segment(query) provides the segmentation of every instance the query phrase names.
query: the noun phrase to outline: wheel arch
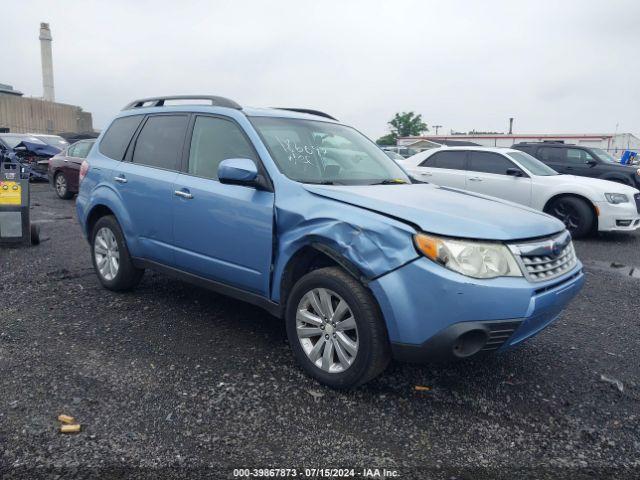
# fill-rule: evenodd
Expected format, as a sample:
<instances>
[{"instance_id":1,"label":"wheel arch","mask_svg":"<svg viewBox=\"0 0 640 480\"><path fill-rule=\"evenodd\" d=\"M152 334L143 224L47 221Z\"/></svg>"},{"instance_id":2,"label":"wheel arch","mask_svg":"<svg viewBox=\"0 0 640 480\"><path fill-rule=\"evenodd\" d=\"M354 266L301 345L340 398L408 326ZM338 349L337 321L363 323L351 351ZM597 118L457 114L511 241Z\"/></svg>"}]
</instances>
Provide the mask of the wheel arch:
<instances>
[{"instance_id":1,"label":"wheel arch","mask_svg":"<svg viewBox=\"0 0 640 480\"><path fill-rule=\"evenodd\" d=\"M137 239L133 228L131 219L123 203L122 199L117 192L107 185L99 185L90 192L84 216L80 218L85 230L87 238L90 239L93 226L98 219L105 214L110 214L114 216L119 224L132 255L137 249L134 241Z\"/></svg>"},{"instance_id":2,"label":"wheel arch","mask_svg":"<svg viewBox=\"0 0 640 480\"><path fill-rule=\"evenodd\" d=\"M103 217L109 215L113 215L117 219L117 215L113 211L113 210L106 205L101 203L100 203L93 206L89 212L87 216L86 223L87 237L89 241L91 241L90 237L94 227L98 220Z\"/></svg>"},{"instance_id":3,"label":"wheel arch","mask_svg":"<svg viewBox=\"0 0 640 480\"><path fill-rule=\"evenodd\" d=\"M282 308L282 312L286 311L286 305L289 294L294 285L301 277L310 272L324 267L333 266L339 267L359 281L366 287L367 283L366 278L358 267L338 252L323 243L317 242L313 242L302 246L291 256L284 267L282 276L278 284L278 294Z\"/></svg>"}]
</instances>

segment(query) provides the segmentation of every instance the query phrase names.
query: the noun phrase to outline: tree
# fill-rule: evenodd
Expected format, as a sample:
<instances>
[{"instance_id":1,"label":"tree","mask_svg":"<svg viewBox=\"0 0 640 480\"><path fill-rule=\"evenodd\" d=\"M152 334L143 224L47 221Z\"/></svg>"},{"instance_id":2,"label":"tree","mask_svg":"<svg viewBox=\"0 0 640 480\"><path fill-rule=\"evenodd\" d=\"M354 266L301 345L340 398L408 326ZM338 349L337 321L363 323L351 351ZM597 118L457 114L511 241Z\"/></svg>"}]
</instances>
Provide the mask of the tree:
<instances>
[{"instance_id":1,"label":"tree","mask_svg":"<svg viewBox=\"0 0 640 480\"><path fill-rule=\"evenodd\" d=\"M396 113L393 119L387 123L391 126L391 133L382 137L377 140L377 143L381 145L395 145L398 137L415 136L419 136L424 132L429 130L427 124L422 121L422 116L411 111L409 112Z\"/></svg>"},{"instance_id":2,"label":"tree","mask_svg":"<svg viewBox=\"0 0 640 480\"><path fill-rule=\"evenodd\" d=\"M397 135L393 132L379 138L376 142L379 145L396 145L397 141Z\"/></svg>"},{"instance_id":3,"label":"tree","mask_svg":"<svg viewBox=\"0 0 640 480\"><path fill-rule=\"evenodd\" d=\"M416 115L413 111L409 112L396 113L393 119L389 123L394 129L398 137L414 136L418 136L429 129L428 128L427 124L423 122L421 114Z\"/></svg>"}]
</instances>

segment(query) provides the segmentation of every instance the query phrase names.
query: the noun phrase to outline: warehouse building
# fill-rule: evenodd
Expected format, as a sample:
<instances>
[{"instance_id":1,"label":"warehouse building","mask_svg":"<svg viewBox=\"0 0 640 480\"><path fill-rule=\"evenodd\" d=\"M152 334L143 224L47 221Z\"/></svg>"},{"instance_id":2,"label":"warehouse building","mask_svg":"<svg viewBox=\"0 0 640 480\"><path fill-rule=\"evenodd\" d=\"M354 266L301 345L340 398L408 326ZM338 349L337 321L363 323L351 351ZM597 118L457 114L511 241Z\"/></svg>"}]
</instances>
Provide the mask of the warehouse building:
<instances>
[{"instance_id":1,"label":"warehouse building","mask_svg":"<svg viewBox=\"0 0 640 480\"><path fill-rule=\"evenodd\" d=\"M41 23L39 33L43 89L43 98L24 97L23 93L6 84L0 84L0 132L31 133L39 133L54 134L63 132L76 133L93 132L92 115L78 106L55 102L55 97L51 31L48 23Z\"/></svg>"},{"instance_id":2,"label":"warehouse building","mask_svg":"<svg viewBox=\"0 0 640 480\"><path fill-rule=\"evenodd\" d=\"M41 133L54 134L62 132L73 132L77 133L93 131L92 115L78 106L48 101L37 98L24 97L22 93L8 85L0 84L0 131L20 133Z\"/></svg>"},{"instance_id":3,"label":"warehouse building","mask_svg":"<svg viewBox=\"0 0 640 480\"><path fill-rule=\"evenodd\" d=\"M640 139L630 133L571 134L471 134L437 135L431 135L408 137L400 137L397 142L398 146L422 150L428 148L433 143L445 144L451 141L460 141L471 142L480 146L501 147L511 147L514 143L527 142L561 141L565 143L598 148L606 150L618 158L627 150L640 151Z\"/></svg>"}]
</instances>

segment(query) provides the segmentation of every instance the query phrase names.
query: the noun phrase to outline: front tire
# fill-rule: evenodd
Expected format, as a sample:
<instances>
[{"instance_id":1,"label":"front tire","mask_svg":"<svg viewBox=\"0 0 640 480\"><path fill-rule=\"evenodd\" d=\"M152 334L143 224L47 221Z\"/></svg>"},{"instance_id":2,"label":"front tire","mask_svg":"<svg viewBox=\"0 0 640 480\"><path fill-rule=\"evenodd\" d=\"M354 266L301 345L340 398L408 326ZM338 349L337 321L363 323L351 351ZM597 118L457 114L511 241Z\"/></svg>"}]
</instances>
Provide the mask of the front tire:
<instances>
[{"instance_id":1,"label":"front tire","mask_svg":"<svg viewBox=\"0 0 640 480\"><path fill-rule=\"evenodd\" d=\"M94 268L100 281L105 288L115 291L121 291L131 289L139 283L144 273L144 269L139 269L134 266L121 229L114 216L108 215L100 218L96 223L93 229L91 239L91 252Z\"/></svg>"},{"instance_id":2,"label":"front tire","mask_svg":"<svg viewBox=\"0 0 640 480\"><path fill-rule=\"evenodd\" d=\"M593 211L589 204L584 200L576 197L562 197L553 201L551 205L547 208L546 212L562 221L571 234L573 238L582 238L591 233L595 225L596 219Z\"/></svg>"},{"instance_id":3,"label":"front tire","mask_svg":"<svg viewBox=\"0 0 640 480\"><path fill-rule=\"evenodd\" d=\"M55 175L54 180L54 188L59 198L66 200L73 198L73 193L70 193L68 187L68 183L63 173L60 172Z\"/></svg>"},{"instance_id":4,"label":"front tire","mask_svg":"<svg viewBox=\"0 0 640 480\"><path fill-rule=\"evenodd\" d=\"M366 383L381 373L386 367L390 359L389 342L385 325L375 298L360 282L338 267L330 267L313 271L302 277L294 286L288 298L285 318L288 339L296 359L308 375L333 388L348 389Z\"/></svg>"}]
</instances>

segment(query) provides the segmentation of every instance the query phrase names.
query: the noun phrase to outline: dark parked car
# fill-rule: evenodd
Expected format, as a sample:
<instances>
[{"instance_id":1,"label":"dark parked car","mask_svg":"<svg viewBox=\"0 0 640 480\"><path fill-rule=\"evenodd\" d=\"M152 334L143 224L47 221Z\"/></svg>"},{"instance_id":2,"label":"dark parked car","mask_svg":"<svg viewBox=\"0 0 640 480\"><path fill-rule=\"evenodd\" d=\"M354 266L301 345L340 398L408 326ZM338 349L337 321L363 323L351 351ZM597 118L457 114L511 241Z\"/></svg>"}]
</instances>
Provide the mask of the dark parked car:
<instances>
[{"instance_id":1,"label":"dark parked car","mask_svg":"<svg viewBox=\"0 0 640 480\"><path fill-rule=\"evenodd\" d=\"M50 183L54 188L58 196L63 199L71 199L78 192L80 167L83 161L87 156L95 142L94 139L78 141L48 160L48 174Z\"/></svg>"},{"instance_id":2,"label":"dark parked car","mask_svg":"<svg viewBox=\"0 0 640 480\"><path fill-rule=\"evenodd\" d=\"M555 142L525 142L514 144L512 148L520 150L530 154L560 173L596 178L622 183L640 189L640 169L636 166L621 165L617 159L602 149Z\"/></svg>"},{"instance_id":3,"label":"dark parked car","mask_svg":"<svg viewBox=\"0 0 640 480\"><path fill-rule=\"evenodd\" d=\"M40 139L30 134L10 133L0 133L0 160L5 161L19 163L23 177L33 180L47 180L47 167L45 162L44 166L41 161L46 160L60 152L61 149L51 145Z\"/></svg>"}]
</instances>

